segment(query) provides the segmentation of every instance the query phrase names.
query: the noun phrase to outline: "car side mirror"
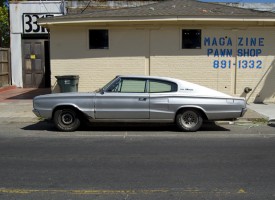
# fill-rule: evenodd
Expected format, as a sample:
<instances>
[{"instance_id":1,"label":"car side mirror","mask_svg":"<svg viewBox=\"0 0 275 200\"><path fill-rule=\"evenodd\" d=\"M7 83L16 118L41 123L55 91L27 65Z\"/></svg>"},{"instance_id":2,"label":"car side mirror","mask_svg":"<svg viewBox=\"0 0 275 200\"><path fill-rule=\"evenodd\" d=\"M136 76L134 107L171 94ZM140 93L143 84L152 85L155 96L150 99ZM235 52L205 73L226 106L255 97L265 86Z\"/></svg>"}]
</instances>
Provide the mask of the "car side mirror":
<instances>
[{"instance_id":1,"label":"car side mirror","mask_svg":"<svg viewBox=\"0 0 275 200\"><path fill-rule=\"evenodd\" d=\"M105 90L103 88L101 91L100 89L100 94L102 94L102 96L105 92Z\"/></svg>"}]
</instances>

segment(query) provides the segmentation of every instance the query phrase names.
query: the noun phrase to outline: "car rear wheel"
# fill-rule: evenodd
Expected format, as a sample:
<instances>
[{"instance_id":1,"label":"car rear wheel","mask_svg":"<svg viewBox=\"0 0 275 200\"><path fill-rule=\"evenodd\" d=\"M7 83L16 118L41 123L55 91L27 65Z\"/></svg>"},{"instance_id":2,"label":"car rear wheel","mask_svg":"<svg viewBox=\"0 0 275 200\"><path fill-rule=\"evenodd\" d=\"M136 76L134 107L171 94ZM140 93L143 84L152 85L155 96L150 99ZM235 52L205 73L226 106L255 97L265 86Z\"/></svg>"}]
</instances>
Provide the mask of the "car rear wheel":
<instances>
[{"instance_id":1,"label":"car rear wheel","mask_svg":"<svg viewBox=\"0 0 275 200\"><path fill-rule=\"evenodd\" d=\"M191 132L197 131L202 125L203 121L203 119L199 111L192 109L187 109L189 110L184 110L178 113L176 117L176 123L178 126L182 131Z\"/></svg>"},{"instance_id":2,"label":"car rear wheel","mask_svg":"<svg viewBox=\"0 0 275 200\"><path fill-rule=\"evenodd\" d=\"M68 132L75 131L80 125L80 120L77 115L77 113L72 109L68 108L66 109L60 109L56 111L55 110L54 117L54 123L57 129L61 131Z\"/></svg>"}]
</instances>

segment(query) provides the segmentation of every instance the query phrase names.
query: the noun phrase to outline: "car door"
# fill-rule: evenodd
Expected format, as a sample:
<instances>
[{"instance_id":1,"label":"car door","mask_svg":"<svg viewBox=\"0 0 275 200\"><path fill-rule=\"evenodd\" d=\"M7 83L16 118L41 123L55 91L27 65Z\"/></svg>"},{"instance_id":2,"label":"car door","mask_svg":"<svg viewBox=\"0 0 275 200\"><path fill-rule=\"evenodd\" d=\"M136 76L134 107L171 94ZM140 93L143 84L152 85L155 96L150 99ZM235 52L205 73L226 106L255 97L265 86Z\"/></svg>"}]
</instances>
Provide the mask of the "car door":
<instances>
[{"instance_id":1,"label":"car door","mask_svg":"<svg viewBox=\"0 0 275 200\"><path fill-rule=\"evenodd\" d=\"M128 120L135 119L149 119L149 95L146 88L147 86L147 80L139 78L120 78L116 81L103 92L96 94L95 111L95 115L96 119L110 119L114 120L119 119L124 119Z\"/></svg>"},{"instance_id":2,"label":"car door","mask_svg":"<svg viewBox=\"0 0 275 200\"><path fill-rule=\"evenodd\" d=\"M151 79L153 80L149 80L148 85L150 96L150 119L155 120L173 120L174 118L174 111L170 109L170 103L169 101L174 92L176 92L178 88L176 83L171 82L162 80L157 80Z\"/></svg>"}]
</instances>

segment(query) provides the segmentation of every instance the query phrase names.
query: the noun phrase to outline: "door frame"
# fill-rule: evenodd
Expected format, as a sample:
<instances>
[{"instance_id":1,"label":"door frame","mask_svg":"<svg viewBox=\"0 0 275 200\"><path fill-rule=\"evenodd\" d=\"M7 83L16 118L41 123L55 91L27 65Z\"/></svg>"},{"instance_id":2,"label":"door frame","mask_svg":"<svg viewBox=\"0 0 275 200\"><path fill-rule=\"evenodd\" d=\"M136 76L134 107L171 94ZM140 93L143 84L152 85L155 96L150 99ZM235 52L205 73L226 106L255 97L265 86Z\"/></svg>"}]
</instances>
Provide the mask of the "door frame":
<instances>
[{"instance_id":1,"label":"door frame","mask_svg":"<svg viewBox=\"0 0 275 200\"><path fill-rule=\"evenodd\" d=\"M27 39L22 39L22 73L23 87L26 88L41 88L50 87L50 59L49 40L47 39L37 39L25 38ZM40 53L38 57L41 59L41 70L42 78L40 83L36 83L35 77L35 71L34 67L36 58L37 60L37 55L33 52L35 51L33 47L35 43L40 43L41 45ZM29 72L31 72L31 79L32 79L30 84L27 84L26 76L27 72L26 67L26 63L25 59L30 59L31 64L31 68ZM30 54L27 54L25 50L25 45L26 43L30 43Z\"/></svg>"}]
</instances>

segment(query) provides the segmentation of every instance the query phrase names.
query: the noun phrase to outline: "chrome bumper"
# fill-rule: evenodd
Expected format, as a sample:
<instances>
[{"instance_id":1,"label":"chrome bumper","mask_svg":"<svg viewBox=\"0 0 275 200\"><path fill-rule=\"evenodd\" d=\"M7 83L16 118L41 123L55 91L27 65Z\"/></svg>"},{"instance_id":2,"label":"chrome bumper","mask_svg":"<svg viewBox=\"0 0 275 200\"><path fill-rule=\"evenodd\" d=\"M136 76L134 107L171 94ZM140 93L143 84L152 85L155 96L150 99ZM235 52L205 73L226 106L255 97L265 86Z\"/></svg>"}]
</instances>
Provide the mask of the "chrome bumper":
<instances>
[{"instance_id":1,"label":"chrome bumper","mask_svg":"<svg viewBox=\"0 0 275 200\"><path fill-rule=\"evenodd\" d=\"M241 114L241 116L239 117L243 117L247 110L247 108L243 108Z\"/></svg>"},{"instance_id":2,"label":"chrome bumper","mask_svg":"<svg viewBox=\"0 0 275 200\"><path fill-rule=\"evenodd\" d=\"M41 116L38 110L34 109L32 111L37 117L41 117Z\"/></svg>"}]
</instances>

